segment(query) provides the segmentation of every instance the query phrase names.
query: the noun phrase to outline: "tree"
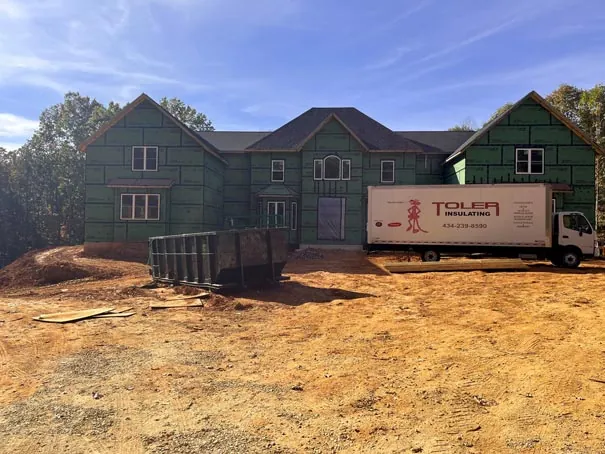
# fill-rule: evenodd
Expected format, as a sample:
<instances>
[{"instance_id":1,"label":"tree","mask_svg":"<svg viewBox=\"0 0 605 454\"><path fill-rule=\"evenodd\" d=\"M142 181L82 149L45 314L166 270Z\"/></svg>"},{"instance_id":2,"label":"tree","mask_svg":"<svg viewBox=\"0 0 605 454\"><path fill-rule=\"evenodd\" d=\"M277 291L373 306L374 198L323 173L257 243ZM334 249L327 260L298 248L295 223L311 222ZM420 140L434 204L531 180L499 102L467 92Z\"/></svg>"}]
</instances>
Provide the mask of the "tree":
<instances>
[{"instance_id":1,"label":"tree","mask_svg":"<svg viewBox=\"0 0 605 454\"><path fill-rule=\"evenodd\" d=\"M476 129L473 121L469 118L467 118L459 124L455 125L452 127L447 130L449 131L475 131Z\"/></svg>"},{"instance_id":2,"label":"tree","mask_svg":"<svg viewBox=\"0 0 605 454\"><path fill-rule=\"evenodd\" d=\"M214 127L206 115L198 111L194 108L186 104L178 98L173 98L169 99L165 97L160 100L160 105L188 127L195 131L213 131Z\"/></svg>"},{"instance_id":3,"label":"tree","mask_svg":"<svg viewBox=\"0 0 605 454\"><path fill-rule=\"evenodd\" d=\"M0 147L0 268L11 262L20 255L33 247L39 247L40 243L34 227L26 222L26 217L23 209L10 185L10 180L14 153L10 153Z\"/></svg>"},{"instance_id":4,"label":"tree","mask_svg":"<svg viewBox=\"0 0 605 454\"><path fill-rule=\"evenodd\" d=\"M599 84L589 89L582 89L567 84L563 84L545 98L568 118L578 125L592 140L601 146L605 146L605 85ZM605 158L599 155L596 160L596 186L598 207L597 214L597 225L603 225L605 215L600 208L605 206Z\"/></svg>"},{"instance_id":5,"label":"tree","mask_svg":"<svg viewBox=\"0 0 605 454\"><path fill-rule=\"evenodd\" d=\"M506 111L511 108L514 104L513 102L507 102L502 106L495 111L490 118L484 125L492 121Z\"/></svg>"},{"instance_id":6,"label":"tree","mask_svg":"<svg viewBox=\"0 0 605 454\"><path fill-rule=\"evenodd\" d=\"M78 145L93 133L119 110L119 105L111 102L107 108L97 100L72 92L65 94L63 102L45 109L40 116L40 123L33 135L16 154L12 164L11 185L26 214L26 224L35 226L37 235L48 245L70 243L68 244L82 243L84 231L84 188L85 156L78 149Z\"/></svg>"}]
</instances>

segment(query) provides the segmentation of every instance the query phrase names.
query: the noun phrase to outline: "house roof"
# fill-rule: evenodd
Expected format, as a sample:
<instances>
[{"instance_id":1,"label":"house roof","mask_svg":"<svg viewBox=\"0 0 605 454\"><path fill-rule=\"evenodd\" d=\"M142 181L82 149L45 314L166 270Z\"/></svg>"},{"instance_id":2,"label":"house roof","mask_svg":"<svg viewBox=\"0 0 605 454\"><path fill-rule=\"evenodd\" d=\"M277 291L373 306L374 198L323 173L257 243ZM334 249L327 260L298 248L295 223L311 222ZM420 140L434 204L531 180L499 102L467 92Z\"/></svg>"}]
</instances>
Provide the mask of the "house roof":
<instances>
[{"instance_id":1,"label":"house roof","mask_svg":"<svg viewBox=\"0 0 605 454\"><path fill-rule=\"evenodd\" d=\"M565 125L589 145L591 145L598 154L605 154L605 150L587 135L574 123L556 108L542 97L535 91L531 91L526 95L499 115L484 125L484 127L477 131L472 135L453 152L445 161L447 163L459 155L465 152L468 147L478 139L489 131L516 108L528 99L532 99Z\"/></svg>"},{"instance_id":2,"label":"house roof","mask_svg":"<svg viewBox=\"0 0 605 454\"><path fill-rule=\"evenodd\" d=\"M243 151L248 147L258 141L272 133L270 132L240 131L202 131L197 133L204 139L211 143L215 147L222 152L235 151Z\"/></svg>"},{"instance_id":3,"label":"house roof","mask_svg":"<svg viewBox=\"0 0 605 454\"><path fill-rule=\"evenodd\" d=\"M298 193L284 185L270 185L257 193L257 197L298 197Z\"/></svg>"},{"instance_id":4,"label":"house roof","mask_svg":"<svg viewBox=\"0 0 605 454\"><path fill-rule=\"evenodd\" d=\"M171 120L196 142L206 150L219 158L222 162L227 163L220 155L219 150L213 145L179 120L150 97L147 94L143 93L121 110L110 120L104 124L91 136L79 146L80 151L85 151L87 147L100 137L143 102L146 101L150 103Z\"/></svg>"},{"instance_id":5,"label":"house roof","mask_svg":"<svg viewBox=\"0 0 605 454\"><path fill-rule=\"evenodd\" d=\"M435 152L434 147L411 140L399 135L370 117L353 107L337 107L333 108L312 108L292 120L247 148L252 151L297 151L330 120L335 119L359 141L362 146L368 150L393 151Z\"/></svg>"},{"instance_id":6,"label":"house roof","mask_svg":"<svg viewBox=\"0 0 605 454\"><path fill-rule=\"evenodd\" d=\"M474 131L396 131L396 133L408 139L434 147L445 153L452 153L471 136L474 134Z\"/></svg>"},{"instance_id":7,"label":"house roof","mask_svg":"<svg viewBox=\"0 0 605 454\"><path fill-rule=\"evenodd\" d=\"M431 152L450 154L474 133L473 131L396 131L396 134L405 138L433 148ZM222 152L240 151L245 151L249 146L271 134L271 132L263 131L204 131L197 133L203 138L209 142L215 147Z\"/></svg>"}]
</instances>

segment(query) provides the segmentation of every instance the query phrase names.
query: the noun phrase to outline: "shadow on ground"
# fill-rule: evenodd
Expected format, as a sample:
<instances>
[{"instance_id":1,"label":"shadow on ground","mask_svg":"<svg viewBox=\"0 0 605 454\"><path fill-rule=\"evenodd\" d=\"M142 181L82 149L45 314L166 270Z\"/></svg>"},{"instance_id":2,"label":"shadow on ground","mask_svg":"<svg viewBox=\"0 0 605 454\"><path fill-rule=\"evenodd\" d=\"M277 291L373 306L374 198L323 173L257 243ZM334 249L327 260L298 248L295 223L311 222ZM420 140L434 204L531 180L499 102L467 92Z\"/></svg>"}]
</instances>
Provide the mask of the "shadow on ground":
<instances>
[{"instance_id":1,"label":"shadow on ground","mask_svg":"<svg viewBox=\"0 0 605 454\"><path fill-rule=\"evenodd\" d=\"M583 264L579 267L574 269L561 268L546 264L529 264L530 271L550 273L559 274L605 274L605 266L597 266L593 264Z\"/></svg>"},{"instance_id":2,"label":"shadow on ground","mask_svg":"<svg viewBox=\"0 0 605 454\"><path fill-rule=\"evenodd\" d=\"M266 302L272 302L292 306L298 306L309 303L329 303L336 300L353 300L363 298L372 298L376 295L334 288L324 288L307 286L298 282L290 281L286 281L278 286L264 289L244 291L236 296Z\"/></svg>"}]
</instances>

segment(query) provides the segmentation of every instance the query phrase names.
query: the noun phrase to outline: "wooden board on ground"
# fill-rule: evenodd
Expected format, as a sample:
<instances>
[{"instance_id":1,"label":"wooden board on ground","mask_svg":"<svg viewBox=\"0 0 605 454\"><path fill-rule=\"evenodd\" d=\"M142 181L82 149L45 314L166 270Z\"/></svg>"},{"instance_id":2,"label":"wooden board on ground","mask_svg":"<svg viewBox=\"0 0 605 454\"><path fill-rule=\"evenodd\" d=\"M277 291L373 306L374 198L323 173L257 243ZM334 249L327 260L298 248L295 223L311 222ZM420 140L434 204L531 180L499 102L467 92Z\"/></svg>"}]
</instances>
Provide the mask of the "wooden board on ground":
<instances>
[{"instance_id":1,"label":"wooden board on ground","mask_svg":"<svg viewBox=\"0 0 605 454\"><path fill-rule=\"evenodd\" d=\"M182 296L174 298L169 298L165 300L167 301L181 301L183 300L207 298L211 295L207 291L206 293L202 293L197 295L186 296Z\"/></svg>"},{"instance_id":2,"label":"wooden board on ground","mask_svg":"<svg viewBox=\"0 0 605 454\"><path fill-rule=\"evenodd\" d=\"M46 322L59 323L64 323L81 320L103 314L108 313L114 310L113 306L106 308L101 308L85 310L65 312L56 313L48 314L42 314L33 318L33 320Z\"/></svg>"},{"instance_id":3,"label":"wooden board on ground","mask_svg":"<svg viewBox=\"0 0 605 454\"><path fill-rule=\"evenodd\" d=\"M106 318L125 317L129 317L136 314L133 312L123 312L117 313L113 312L109 312L109 313L100 314L93 317L91 318Z\"/></svg>"},{"instance_id":4,"label":"wooden board on ground","mask_svg":"<svg viewBox=\"0 0 605 454\"><path fill-rule=\"evenodd\" d=\"M388 263L384 265L384 269L392 273L440 272L472 271L501 270L528 270L528 265L519 259L482 259L478 260L448 260L437 262L414 262Z\"/></svg>"},{"instance_id":5,"label":"wooden board on ground","mask_svg":"<svg viewBox=\"0 0 605 454\"><path fill-rule=\"evenodd\" d=\"M132 311L133 309L133 307L129 306L125 306L123 307L119 307L109 312L112 314L117 314Z\"/></svg>"},{"instance_id":6,"label":"wooden board on ground","mask_svg":"<svg viewBox=\"0 0 605 454\"><path fill-rule=\"evenodd\" d=\"M204 304L202 302L196 303L191 303L172 301L166 301L166 302L154 304L150 305L150 309L156 309L179 308L200 307L204 307Z\"/></svg>"}]
</instances>

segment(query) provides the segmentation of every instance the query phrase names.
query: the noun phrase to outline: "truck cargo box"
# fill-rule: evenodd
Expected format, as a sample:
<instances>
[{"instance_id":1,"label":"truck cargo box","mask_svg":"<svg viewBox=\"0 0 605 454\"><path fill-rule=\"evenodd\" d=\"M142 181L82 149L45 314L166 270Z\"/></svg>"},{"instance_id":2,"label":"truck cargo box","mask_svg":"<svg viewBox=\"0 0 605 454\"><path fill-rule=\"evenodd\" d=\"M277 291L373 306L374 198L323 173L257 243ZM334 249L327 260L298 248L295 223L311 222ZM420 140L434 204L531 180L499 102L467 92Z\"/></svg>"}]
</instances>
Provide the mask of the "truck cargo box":
<instances>
[{"instance_id":1,"label":"truck cargo box","mask_svg":"<svg viewBox=\"0 0 605 454\"><path fill-rule=\"evenodd\" d=\"M368 188L368 222L367 229L369 245L432 245L549 248L552 242L552 190L547 184L513 184L473 185L407 186L372 186Z\"/></svg>"}]
</instances>

